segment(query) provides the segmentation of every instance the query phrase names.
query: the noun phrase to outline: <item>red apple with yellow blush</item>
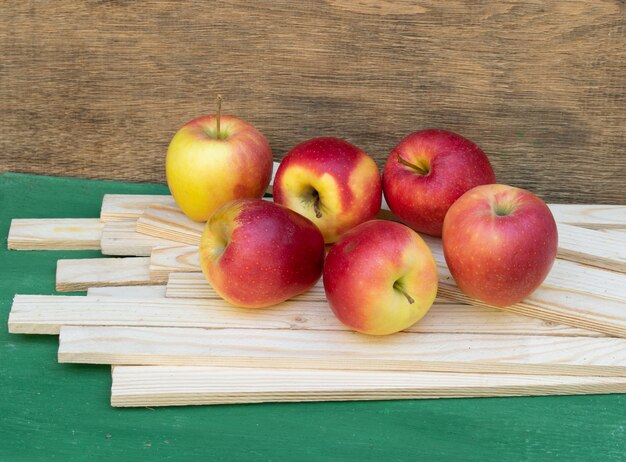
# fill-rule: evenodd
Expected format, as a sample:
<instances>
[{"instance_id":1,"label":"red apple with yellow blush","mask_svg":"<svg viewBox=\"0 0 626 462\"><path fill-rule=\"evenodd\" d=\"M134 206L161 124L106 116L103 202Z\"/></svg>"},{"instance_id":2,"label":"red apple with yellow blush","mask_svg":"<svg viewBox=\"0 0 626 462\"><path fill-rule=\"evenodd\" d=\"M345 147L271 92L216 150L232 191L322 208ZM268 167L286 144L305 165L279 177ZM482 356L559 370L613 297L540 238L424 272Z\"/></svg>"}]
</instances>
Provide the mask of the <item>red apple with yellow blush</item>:
<instances>
[{"instance_id":1,"label":"red apple with yellow blush","mask_svg":"<svg viewBox=\"0 0 626 462\"><path fill-rule=\"evenodd\" d=\"M484 152L473 142L459 135L445 130L429 129L412 133L402 140L392 151L383 169L383 189L385 198L392 212L407 225L418 231L435 236L441 236L444 218L449 208L463 193L478 185L495 183L496 179L490 163Z\"/></svg>"},{"instance_id":2,"label":"red apple with yellow blush","mask_svg":"<svg viewBox=\"0 0 626 462\"><path fill-rule=\"evenodd\" d=\"M519 302L531 294L546 278L556 257L558 242L557 226L549 208L543 201L529 191L501 184L477 186L459 198L450 208L444 220L442 242L447 265L459 288L467 295L493 305L506 306Z\"/></svg>"}]
</instances>

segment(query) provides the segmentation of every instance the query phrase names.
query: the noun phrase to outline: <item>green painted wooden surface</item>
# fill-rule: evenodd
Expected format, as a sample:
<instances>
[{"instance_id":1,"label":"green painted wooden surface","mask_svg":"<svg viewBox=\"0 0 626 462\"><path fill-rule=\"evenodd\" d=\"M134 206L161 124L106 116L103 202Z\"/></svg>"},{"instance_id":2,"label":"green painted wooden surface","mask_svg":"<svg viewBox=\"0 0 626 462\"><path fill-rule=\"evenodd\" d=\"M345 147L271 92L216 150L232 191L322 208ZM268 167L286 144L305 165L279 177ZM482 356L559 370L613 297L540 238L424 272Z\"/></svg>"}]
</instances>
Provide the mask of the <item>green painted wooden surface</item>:
<instances>
[{"instance_id":1,"label":"green painted wooden surface","mask_svg":"<svg viewBox=\"0 0 626 462\"><path fill-rule=\"evenodd\" d=\"M473 461L536 460L626 460L626 395L365 402L241 405L145 409L114 409L109 406L110 371L108 367L56 364L57 337L8 335L6 322L14 293L53 294L55 263L59 257L96 257L99 252L19 252L6 250L6 238L11 217L97 217L103 193L165 193L164 186L128 184L10 174L1 174L0 179L0 391L0 461L167 460L386 460L469 460Z\"/></svg>"}]
</instances>

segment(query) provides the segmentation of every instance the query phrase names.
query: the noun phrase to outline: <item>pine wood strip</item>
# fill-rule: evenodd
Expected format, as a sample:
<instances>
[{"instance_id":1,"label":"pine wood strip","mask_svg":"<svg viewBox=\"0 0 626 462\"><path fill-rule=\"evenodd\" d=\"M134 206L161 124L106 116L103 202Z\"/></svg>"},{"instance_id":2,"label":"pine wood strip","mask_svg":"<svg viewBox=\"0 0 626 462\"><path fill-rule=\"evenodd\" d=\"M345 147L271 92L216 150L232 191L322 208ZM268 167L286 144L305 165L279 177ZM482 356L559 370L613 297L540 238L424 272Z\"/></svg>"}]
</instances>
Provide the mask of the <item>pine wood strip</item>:
<instances>
[{"instance_id":1,"label":"pine wood strip","mask_svg":"<svg viewBox=\"0 0 626 462\"><path fill-rule=\"evenodd\" d=\"M335 401L397 399L465 398L471 397L606 394L626 392L626 377L597 377L483 374L427 372L382 371L265 369L192 366L117 366L112 368L111 405L116 407L201 405L272 402Z\"/></svg>"},{"instance_id":2,"label":"pine wood strip","mask_svg":"<svg viewBox=\"0 0 626 462\"><path fill-rule=\"evenodd\" d=\"M564 224L558 224L558 257L569 260L621 272L626 272L626 235L622 238L603 232L586 228Z\"/></svg>"},{"instance_id":3,"label":"pine wood strip","mask_svg":"<svg viewBox=\"0 0 626 462\"><path fill-rule=\"evenodd\" d=\"M200 271L199 252L197 246L183 245L173 245L175 246L157 247L152 250L150 260L150 272L151 276L154 280L164 284L167 283L169 274L173 272L183 271L186 272Z\"/></svg>"},{"instance_id":4,"label":"pine wood strip","mask_svg":"<svg viewBox=\"0 0 626 462\"><path fill-rule=\"evenodd\" d=\"M164 205L173 207L177 205L171 195L152 195L130 194L105 194L102 203L100 219L103 222L128 221L136 221L150 205L155 204Z\"/></svg>"},{"instance_id":5,"label":"pine wood strip","mask_svg":"<svg viewBox=\"0 0 626 462\"><path fill-rule=\"evenodd\" d=\"M57 262L56 281L56 288L57 292L84 291L91 287L107 286L146 285L155 284L149 274L149 257L131 257L127 258L106 258L84 259L62 259Z\"/></svg>"},{"instance_id":6,"label":"pine wood strip","mask_svg":"<svg viewBox=\"0 0 626 462\"><path fill-rule=\"evenodd\" d=\"M188 218L176 206L152 205L146 209L144 213L138 218L136 228L137 232L146 235L191 245L199 245L201 235L205 224L196 222Z\"/></svg>"},{"instance_id":7,"label":"pine wood strip","mask_svg":"<svg viewBox=\"0 0 626 462\"><path fill-rule=\"evenodd\" d=\"M190 365L289 368L392 370L570 375L626 376L626 340L606 337L600 338L467 334L401 333L392 336L374 337L348 331L302 331L279 329L213 329L106 327L73 327L63 326L60 332L59 362L127 365Z\"/></svg>"},{"instance_id":8,"label":"pine wood strip","mask_svg":"<svg viewBox=\"0 0 626 462\"><path fill-rule=\"evenodd\" d=\"M44 218L40 219L12 219L7 239L8 249L15 250L95 250L100 249L100 241L103 230L102 223L97 219L78 219L74 218L62 219L53 219Z\"/></svg>"},{"instance_id":9,"label":"pine wood strip","mask_svg":"<svg viewBox=\"0 0 626 462\"><path fill-rule=\"evenodd\" d=\"M613 336L626 337L626 275L557 258L550 273L542 285L526 299L517 304L499 308L506 311L599 332ZM445 263L440 239L427 236L423 236L432 251L438 266L439 274L439 293L446 297L483 307L498 308L465 296L457 287Z\"/></svg>"},{"instance_id":10,"label":"pine wood strip","mask_svg":"<svg viewBox=\"0 0 626 462\"><path fill-rule=\"evenodd\" d=\"M182 267L177 267L168 275L166 290L166 297L171 298L202 298L217 299L221 298L207 281L203 273L199 272L178 272ZM325 302L326 298L323 286L323 282L321 278L310 290L293 298L293 300L312 301L318 301ZM435 300L434 304L459 304L448 298L438 296Z\"/></svg>"},{"instance_id":11,"label":"pine wood strip","mask_svg":"<svg viewBox=\"0 0 626 462\"><path fill-rule=\"evenodd\" d=\"M27 295L16 295L9 316L9 331L15 333L48 334L58 334L61 326L86 326L90 325L144 327L173 327L326 330L348 330L335 317L326 302L310 302L290 300L271 308L263 309L248 309L236 308L221 299L153 299ZM472 333L581 336L599 336L592 332L491 310L478 309L470 305L434 305L423 319L409 328L407 332L438 333Z\"/></svg>"},{"instance_id":12,"label":"pine wood strip","mask_svg":"<svg viewBox=\"0 0 626 462\"><path fill-rule=\"evenodd\" d=\"M167 246L175 245L175 242L139 233L136 230L136 220L132 221L114 221L104 223L100 245L103 255L126 256L150 256L153 248Z\"/></svg>"},{"instance_id":13,"label":"pine wood strip","mask_svg":"<svg viewBox=\"0 0 626 462\"><path fill-rule=\"evenodd\" d=\"M147 285L145 286L115 286L91 287L87 289L87 296L94 297L141 298L165 298L166 286L164 285Z\"/></svg>"},{"instance_id":14,"label":"pine wood strip","mask_svg":"<svg viewBox=\"0 0 626 462\"><path fill-rule=\"evenodd\" d=\"M549 207L557 223L562 223L580 226L592 229L626 229L626 205L609 205L587 204L549 204Z\"/></svg>"}]
</instances>

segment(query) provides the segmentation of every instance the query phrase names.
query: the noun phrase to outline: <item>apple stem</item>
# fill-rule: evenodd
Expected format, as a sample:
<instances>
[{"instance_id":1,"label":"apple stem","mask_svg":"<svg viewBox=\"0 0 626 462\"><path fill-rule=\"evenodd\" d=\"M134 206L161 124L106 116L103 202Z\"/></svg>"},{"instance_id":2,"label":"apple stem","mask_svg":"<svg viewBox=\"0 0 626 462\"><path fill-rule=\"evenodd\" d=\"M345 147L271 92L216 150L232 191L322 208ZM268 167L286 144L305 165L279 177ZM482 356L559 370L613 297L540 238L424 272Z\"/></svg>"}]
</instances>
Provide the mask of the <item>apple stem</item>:
<instances>
[{"instance_id":1,"label":"apple stem","mask_svg":"<svg viewBox=\"0 0 626 462\"><path fill-rule=\"evenodd\" d=\"M404 295L404 296L410 304L413 304L415 301L400 285L397 281L394 285L394 288Z\"/></svg>"},{"instance_id":2,"label":"apple stem","mask_svg":"<svg viewBox=\"0 0 626 462\"><path fill-rule=\"evenodd\" d=\"M429 171L420 166L416 165L413 164L407 161L398 154L397 156L398 162L416 171L418 174L422 175L426 175L430 172Z\"/></svg>"},{"instance_id":3,"label":"apple stem","mask_svg":"<svg viewBox=\"0 0 626 462\"><path fill-rule=\"evenodd\" d=\"M216 138L219 139L221 138L220 133L220 126L221 110L222 96L218 94L217 97L217 108L216 123L217 127Z\"/></svg>"},{"instance_id":4,"label":"apple stem","mask_svg":"<svg viewBox=\"0 0 626 462\"><path fill-rule=\"evenodd\" d=\"M314 208L315 214L318 219L322 217L321 209L320 206L320 202L319 193L315 193L314 195L315 197L313 206Z\"/></svg>"}]
</instances>

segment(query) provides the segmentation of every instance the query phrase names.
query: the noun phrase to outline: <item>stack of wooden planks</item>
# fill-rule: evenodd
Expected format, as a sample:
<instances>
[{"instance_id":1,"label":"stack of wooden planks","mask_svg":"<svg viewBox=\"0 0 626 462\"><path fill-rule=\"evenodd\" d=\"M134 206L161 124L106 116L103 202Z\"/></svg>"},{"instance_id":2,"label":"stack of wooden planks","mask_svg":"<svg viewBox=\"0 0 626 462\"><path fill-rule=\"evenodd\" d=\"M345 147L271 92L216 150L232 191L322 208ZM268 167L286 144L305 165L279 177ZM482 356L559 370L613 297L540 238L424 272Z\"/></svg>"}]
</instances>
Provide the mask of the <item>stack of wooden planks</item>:
<instances>
[{"instance_id":1,"label":"stack of wooden planks","mask_svg":"<svg viewBox=\"0 0 626 462\"><path fill-rule=\"evenodd\" d=\"M626 393L626 206L549 205L559 225L559 257L544 284L525 301L501 310L465 297L455 285L446 266L439 239L425 237L439 266L440 292L434 306L424 319L402 333L385 337L372 337L352 332L338 322L327 305L321 281L308 292L275 307L257 310L236 308L223 301L205 280L199 267L197 246L203 227L183 216L170 196L105 195L100 219L13 219L8 239L9 248L19 250L99 249L111 258L59 260L55 284L58 292L87 291L86 296L40 295L16 295L9 316L9 332L27 334L59 334L59 362L112 364L112 406L144 406L295 401L391 399L606 393Z\"/></svg>"}]
</instances>

